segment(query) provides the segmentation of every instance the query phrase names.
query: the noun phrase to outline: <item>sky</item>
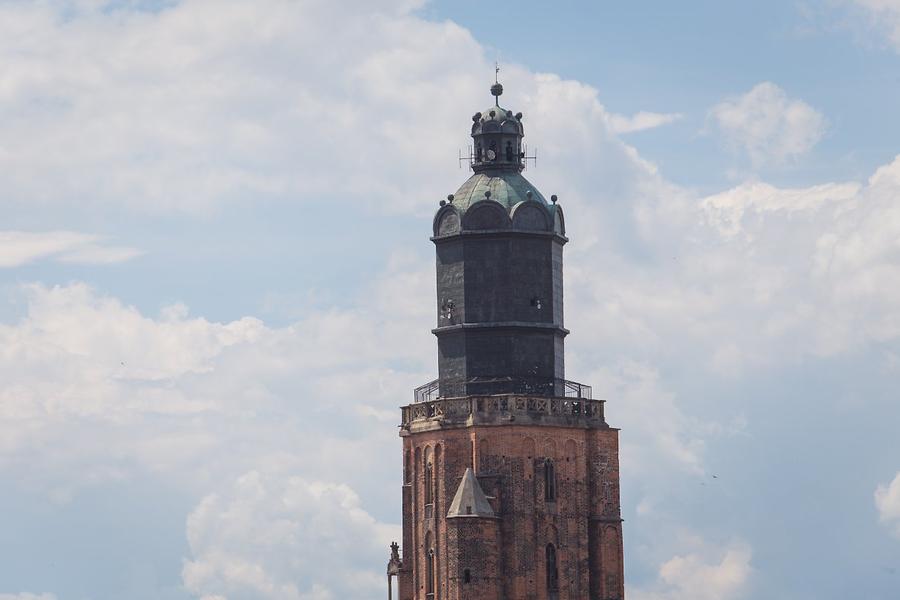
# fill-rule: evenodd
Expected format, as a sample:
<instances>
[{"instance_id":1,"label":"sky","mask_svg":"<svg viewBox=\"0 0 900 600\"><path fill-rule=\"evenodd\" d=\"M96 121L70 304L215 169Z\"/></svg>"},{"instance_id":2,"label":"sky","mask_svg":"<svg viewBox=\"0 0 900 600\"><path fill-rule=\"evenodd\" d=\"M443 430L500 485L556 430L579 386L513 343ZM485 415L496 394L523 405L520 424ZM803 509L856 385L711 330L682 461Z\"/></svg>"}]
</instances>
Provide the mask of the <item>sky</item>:
<instances>
[{"instance_id":1,"label":"sky","mask_svg":"<svg viewBox=\"0 0 900 600\"><path fill-rule=\"evenodd\" d=\"M900 372L900 8L898 0L486 3L469 0L254 0L0 0L0 489L0 600L367 600L383 597L389 542L400 537L400 405L411 402L413 388L436 377L433 246L427 238L438 202L468 178L455 159L468 142L470 115L493 103L488 90L500 61L504 106L524 113L526 141L539 158L524 174L547 196L557 193L568 217L565 276L568 378L590 384L620 431L627 596L632 600L838 599L895 600L900 590L900 408L895 391Z\"/></svg>"}]
</instances>

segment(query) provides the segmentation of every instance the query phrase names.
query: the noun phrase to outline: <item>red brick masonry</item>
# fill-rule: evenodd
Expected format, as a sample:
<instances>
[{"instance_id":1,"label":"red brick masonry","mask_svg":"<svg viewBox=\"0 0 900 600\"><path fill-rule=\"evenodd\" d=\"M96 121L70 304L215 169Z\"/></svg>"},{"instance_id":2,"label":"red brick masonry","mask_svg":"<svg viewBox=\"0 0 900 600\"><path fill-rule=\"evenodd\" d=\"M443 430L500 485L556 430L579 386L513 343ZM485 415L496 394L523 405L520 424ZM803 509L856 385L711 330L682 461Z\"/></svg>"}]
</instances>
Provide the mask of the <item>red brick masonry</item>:
<instances>
[{"instance_id":1,"label":"red brick masonry","mask_svg":"<svg viewBox=\"0 0 900 600\"><path fill-rule=\"evenodd\" d=\"M545 419L523 415L480 424L475 418L451 420L422 414L401 429L404 449L403 522L403 564L399 578L399 600L607 600L624 598L622 531L619 490L618 430L607 426L601 415L599 419ZM494 515L447 518L447 511L466 470L473 467L482 490L488 496ZM556 573L549 574L555 557ZM426 481L432 490L426 494Z\"/></svg>"}]
</instances>

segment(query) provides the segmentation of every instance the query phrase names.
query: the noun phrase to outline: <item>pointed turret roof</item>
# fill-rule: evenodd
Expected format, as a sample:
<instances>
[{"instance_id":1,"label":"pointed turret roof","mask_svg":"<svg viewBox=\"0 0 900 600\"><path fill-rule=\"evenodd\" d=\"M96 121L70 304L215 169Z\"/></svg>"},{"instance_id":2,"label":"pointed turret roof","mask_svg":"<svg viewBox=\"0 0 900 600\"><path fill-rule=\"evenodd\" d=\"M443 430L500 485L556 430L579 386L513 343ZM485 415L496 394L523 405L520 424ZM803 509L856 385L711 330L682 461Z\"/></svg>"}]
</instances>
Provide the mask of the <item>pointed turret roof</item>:
<instances>
[{"instance_id":1,"label":"pointed turret roof","mask_svg":"<svg viewBox=\"0 0 900 600\"><path fill-rule=\"evenodd\" d=\"M483 517L492 518L496 516L472 469L467 467L448 512L447 518L462 517Z\"/></svg>"}]
</instances>

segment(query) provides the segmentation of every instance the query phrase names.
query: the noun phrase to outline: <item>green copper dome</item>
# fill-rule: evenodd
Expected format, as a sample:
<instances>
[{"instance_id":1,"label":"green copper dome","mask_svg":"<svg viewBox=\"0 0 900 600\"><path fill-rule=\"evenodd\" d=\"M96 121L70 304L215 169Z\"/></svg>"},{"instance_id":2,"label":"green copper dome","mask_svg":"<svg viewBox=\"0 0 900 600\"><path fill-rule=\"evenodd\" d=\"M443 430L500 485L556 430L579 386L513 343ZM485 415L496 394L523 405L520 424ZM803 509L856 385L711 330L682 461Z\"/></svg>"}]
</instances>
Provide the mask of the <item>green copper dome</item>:
<instances>
[{"instance_id":1,"label":"green copper dome","mask_svg":"<svg viewBox=\"0 0 900 600\"><path fill-rule=\"evenodd\" d=\"M487 172L483 171L473 174L454 194L453 203L461 212L465 212L474 203L485 199L485 192L490 190L490 199L500 203L508 210L512 209L516 204L528 200L528 192L532 192L530 199L548 207L548 202L536 188L524 177L519 172L508 171Z\"/></svg>"}]
</instances>

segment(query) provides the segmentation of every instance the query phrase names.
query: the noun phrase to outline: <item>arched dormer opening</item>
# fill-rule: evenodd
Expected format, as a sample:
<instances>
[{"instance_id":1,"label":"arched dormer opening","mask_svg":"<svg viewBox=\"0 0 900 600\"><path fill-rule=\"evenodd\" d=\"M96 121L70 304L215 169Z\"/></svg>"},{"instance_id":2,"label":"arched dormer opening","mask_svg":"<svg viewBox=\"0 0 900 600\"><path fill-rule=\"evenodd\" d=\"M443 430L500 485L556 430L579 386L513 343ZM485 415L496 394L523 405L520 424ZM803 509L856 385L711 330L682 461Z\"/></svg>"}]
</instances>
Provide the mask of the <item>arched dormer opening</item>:
<instances>
[{"instance_id":1,"label":"arched dormer opening","mask_svg":"<svg viewBox=\"0 0 900 600\"><path fill-rule=\"evenodd\" d=\"M511 212L512 226L515 229L520 229L538 231L551 231L551 216L546 208L536 201L532 200L528 200L519 203L513 207Z\"/></svg>"},{"instance_id":2,"label":"arched dormer opening","mask_svg":"<svg viewBox=\"0 0 900 600\"><path fill-rule=\"evenodd\" d=\"M471 205L466 212L463 218L463 228L466 230L482 230L507 229L510 224L510 217L505 208L499 203L489 199L483 199Z\"/></svg>"}]
</instances>

